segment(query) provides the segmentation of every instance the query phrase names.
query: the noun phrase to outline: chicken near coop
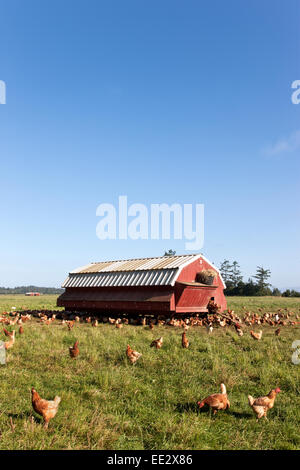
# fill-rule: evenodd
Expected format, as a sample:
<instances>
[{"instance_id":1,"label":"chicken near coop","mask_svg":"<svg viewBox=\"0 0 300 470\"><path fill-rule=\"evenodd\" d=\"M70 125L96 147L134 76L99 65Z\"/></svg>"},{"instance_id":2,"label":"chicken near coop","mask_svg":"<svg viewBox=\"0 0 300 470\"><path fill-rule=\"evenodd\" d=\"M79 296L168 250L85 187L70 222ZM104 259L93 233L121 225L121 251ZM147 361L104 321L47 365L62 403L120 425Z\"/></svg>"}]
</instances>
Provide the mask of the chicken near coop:
<instances>
[{"instance_id":1,"label":"chicken near coop","mask_svg":"<svg viewBox=\"0 0 300 470\"><path fill-rule=\"evenodd\" d=\"M79 346L78 348L79 343L80 342L76 341L73 346L72 348L70 345L69 349L69 353L71 357L72 358L76 358L79 354Z\"/></svg>"},{"instance_id":2,"label":"chicken near coop","mask_svg":"<svg viewBox=\"0 0 300 470\"><path fill-rule=\"evenodd\" d=\"M129 346L131 345L127 345L126 354L128 358L132 364L135 364L137 361L142 355L142 354L134 350Z\"/></svg>"},{"instance_id":3,"label":"chicken near coop","mask_svg":"<svg viewBox=\"0 0 300 470\"><path fill-rule=\"evenodd\" d=\"M69 331L71 331L71 330L74 326L75 322L74 320L72 321L67 321L66 323Z\"/></svg>"},{"instance_id":4,"label":"chicken near coop","mask_svg":"<svg viewBox=\"0 0 300 470\"><path fill-rule=\"evenodd\" d=\"M10 337L14 336L13 335L13 331L11 332L7 330L7 329L3 327L3 331L5 335L5 336Z\"/></svg>"},{"instance_id":5,"label":"chicken near coop","mask_svg":"<svg viewBox=\"0 0 300 470\"><path fill-rule=\"evenodd\" d=\"M206 329L208 333L208 334L212 334L213 330L213 327L211 322L207 323L206 324Z\"/></svg>"},{"instance_id":6,"label":"chicken near coop","mask_svg":"<svg viewBox=\"0 0 300 470\"><path fill-rule=\"evenodd\" d=\"M241 325L239 323L235 323L234 326L236 331L238 335L238 336L242 337L244 333L243 332Z\"/></svg>"},{"instance_id":7,"label":"chicken near coop","mask_svg":"<svg viewBox=\"0 0 300 470\"><path fill-rule=\"evenodd\" d=\"M185 330L182 334L182 347L186 349L189 347L189 341L186 335L186 334Z\"/></svg>"},{"instance_id":8,"label":"chicken near coop","mask_svg":"<svg viewBox=\"0 0 300 470\"><path fill-rule=\"evenodd\" d=\"M4 342L4 346L6 350L10 349L14 346L15 340L15 330L11 333L13 333L11 337L8 341Z\"/></svg>"},{"instance_id":9,"label":"chicken near coop","mask_svg":"<svg viewBox=\"0 0 300 470\"><path fill-rule=\"evenodd\" d=\"M261 340L263 331L261 330L257 333L252 330L250 332L251 337L256 340Z\"/></svg>"}]
</instances>

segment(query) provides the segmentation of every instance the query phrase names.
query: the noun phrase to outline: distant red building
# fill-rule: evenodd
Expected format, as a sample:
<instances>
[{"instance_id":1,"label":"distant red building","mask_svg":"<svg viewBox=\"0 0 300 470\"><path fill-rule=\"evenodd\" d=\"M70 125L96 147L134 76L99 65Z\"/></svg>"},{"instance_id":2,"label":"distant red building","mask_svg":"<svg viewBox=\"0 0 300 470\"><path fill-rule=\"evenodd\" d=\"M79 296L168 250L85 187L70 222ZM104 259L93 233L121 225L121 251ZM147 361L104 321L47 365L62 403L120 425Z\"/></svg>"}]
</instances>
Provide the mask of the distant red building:
<instances>
[{"instance_id":1,"label":"distant red building","mask_svg":"<svg viewBox=\"0 0 300 470\"><path fill-rule=\"evenodd\" d=\"M28 292L24 294L27 296L39 296L42 294L38 292Z\"/></svg>"},{"instance_id":2,"label":"distant red building","mask_svg":"<svg viewBox=\"0 0 300 470\"><path fill-rule=\"evenodd\" d=\"M57 305L64 307L68 310L90 311L105 313L167 314L165 315L207 312L207 303L212 299L221 306L222 312L226 307L226 301L223 291L225 285L217 268L210 263L202 254L192 255L162 256L164 257L99 262L90 264L72 271L61 287L67 290L57 299ZM198 275L202 270L212 269L216 274L211 286L197 281Z\"/></svg>"}]
</instances>

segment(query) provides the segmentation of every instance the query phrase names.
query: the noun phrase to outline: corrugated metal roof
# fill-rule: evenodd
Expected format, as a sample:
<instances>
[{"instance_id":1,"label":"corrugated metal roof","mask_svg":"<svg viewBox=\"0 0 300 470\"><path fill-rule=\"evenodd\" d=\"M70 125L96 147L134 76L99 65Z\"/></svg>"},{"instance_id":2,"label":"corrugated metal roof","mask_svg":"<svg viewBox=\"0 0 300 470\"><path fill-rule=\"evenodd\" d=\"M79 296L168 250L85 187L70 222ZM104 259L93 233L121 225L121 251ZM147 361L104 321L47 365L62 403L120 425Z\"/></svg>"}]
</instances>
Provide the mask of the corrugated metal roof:
<instances>
[{"instance_id":1,"label":"corrugated metal roof","mask_svg":"<svg viewBox=\"0 0 300 470\"><path fill-rule=\"evenodd\" d=\"M197 259L201 258L206 261L217 271L225 289L226 287L220 272L217 267L211 263L201 254L188 255L166 256L160 257L111 261L107 261L96 263L91 263L85 266L73 270L63 284L62 288L71 287L98 287L105 286L109 287L118 286L148 286L173 285L181 271L184 267Z\"/></svg>"},{"instance_id":2,"label":"corrugated metal roof","mask_svg":"<svg viewBox=\"0 0 300 470\"><path fill-rule=\"evenodd\" d=\"M153 286L174 285L176 279L182 267L200 257L199 253L198 255L187 255L167 256L152 258L132 259L128 260L106 261L98 263L93 263L77 269L71 272L63 284L62 288L73 287L100 287L131 286Z\"/></svg>"},{"instance_id":3,"label":"corrugated metal roof","mask_svg":"<svg viewBox=\"0 0 300 470\"><path fill-rule=\"evenodd\" d=\"M88 273L111 272L141 271L148 270L153 270L177 268L199 257L200 255L177 255L173 256L167 256L152 258L131 259L127 260L107 261L97 263L93 263L77 269L71 272L72 274L79 273Z\"/></svg>"},{"instance_id":4,"label":"corrugated metal roof","mask_svg":"<svg viewBox=\"0 0 300 470\"><path fill-rule=\"evenodd\" d=\"M168 269L154 270L111 272L83 273L71 273L63 284L62 288L73 287L97 287L140 286L153 286L172 285L178 271L177 267L172 269Z\"/></svg>"}]
</instances>

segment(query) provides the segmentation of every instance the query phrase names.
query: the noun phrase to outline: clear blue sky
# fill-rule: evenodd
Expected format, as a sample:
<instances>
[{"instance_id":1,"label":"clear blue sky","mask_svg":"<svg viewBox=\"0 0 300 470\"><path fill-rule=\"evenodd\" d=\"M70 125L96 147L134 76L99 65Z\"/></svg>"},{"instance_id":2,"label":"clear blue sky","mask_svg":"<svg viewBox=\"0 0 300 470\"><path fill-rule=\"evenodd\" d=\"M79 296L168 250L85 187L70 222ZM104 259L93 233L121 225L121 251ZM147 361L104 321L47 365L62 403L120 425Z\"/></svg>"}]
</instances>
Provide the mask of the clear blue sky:
<instances>
[{"instance_id":1,"label":"clear blue sky","mask_svg":"<svg viewBox=\"0 0 300 470\"><path fill-rule=\"evenodd\" d=\"M173 248L179 253L184 253L184 241L100 241L96 236L96 207L103 202L116 203L119 195L127 195L130 203L205 203L205 241L202 252L217 265L225 258L239 261L245 278L254 274L257 264L271 269L273 286L300 286L299 207L300 105L291 104L291 83L300 77L300 4L298 0L207 1L141 0L58 0L1 0L0 77L7 85L7 105L0 105L1 213L0 286L11 286L29 284L59 286L69 270L92 261L161 255L165 249Z\"/></svg>"}]
</instances>

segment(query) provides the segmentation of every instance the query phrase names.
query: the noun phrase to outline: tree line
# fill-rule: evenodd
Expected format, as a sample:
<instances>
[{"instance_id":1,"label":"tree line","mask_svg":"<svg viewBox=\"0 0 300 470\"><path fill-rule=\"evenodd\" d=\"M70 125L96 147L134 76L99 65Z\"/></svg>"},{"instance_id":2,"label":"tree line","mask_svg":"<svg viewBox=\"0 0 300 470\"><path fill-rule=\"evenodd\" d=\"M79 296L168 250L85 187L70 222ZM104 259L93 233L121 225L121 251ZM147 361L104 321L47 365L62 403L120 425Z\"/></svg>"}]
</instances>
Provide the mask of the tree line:
<instances>
[{"instance_id":1,"label":"tree line","mask_svg":"<svg viewBox=\"0 0 300 470\"><path fill-rule=\"evenodd\" d=\"M0 287L0 294L24 294L28 292L38 292L42 294L61 294L65 290L60 288L46 287L40 287L29 285L31 286L21 286L12 288Z\"/></svg>"},{"instance_id":2,"label":"tree line","mask_svg":"<svg viewBox=\"0 0 300 470\"><path fill-rule=\"evenodd\" d=\"M223 279L226 285L226 289L224 291L225 295L238 296L264 296L269 295L273 296L294 297L300 297L300 292L288 289L282 293L278 288L272 286L268 281L271 275L271 271L260 266L257 267L256 272L253 276L249 278L247 282L243 282L243 276L241 272L240 267L237 261L230 262L229 260L225 259L220 266L220 271Z\"/></svg>"}]
</instances>

